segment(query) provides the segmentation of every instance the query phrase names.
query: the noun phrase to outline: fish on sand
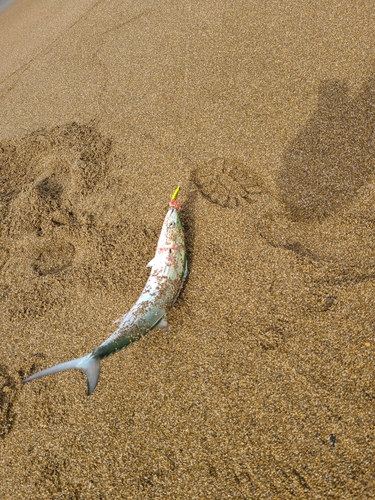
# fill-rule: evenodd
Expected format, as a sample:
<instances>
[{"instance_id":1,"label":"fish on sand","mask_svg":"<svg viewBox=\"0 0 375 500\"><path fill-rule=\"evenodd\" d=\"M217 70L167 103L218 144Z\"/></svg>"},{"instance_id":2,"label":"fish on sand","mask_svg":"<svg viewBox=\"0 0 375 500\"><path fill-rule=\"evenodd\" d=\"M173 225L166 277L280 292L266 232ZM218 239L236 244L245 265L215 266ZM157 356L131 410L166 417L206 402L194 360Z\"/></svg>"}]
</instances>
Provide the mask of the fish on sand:
<instances>
[{"instance_id":1,"label":"fish on sand","mask_svg":"<svg viewBox=\"0 0 375 500\"><path fill-rule=\"evenodd\" d=\"M178 185L169 203L169 208L164 221L154 257L147 266L151 268L151 273L142 292L135 305L124 315L118 328L110 337L88 355L59 364L36 373L25 379L24 383L49 375L72 369L83 370L87 378L88 388L88 395L92 394L98 382L99 377L101 360L119 351L149 332L156 327L167 327L167 312L179 295L184 280L187 276L188 270L183 229L179 215L180 205L176 198L180 189Z\"/></svg>"}]
</instances>

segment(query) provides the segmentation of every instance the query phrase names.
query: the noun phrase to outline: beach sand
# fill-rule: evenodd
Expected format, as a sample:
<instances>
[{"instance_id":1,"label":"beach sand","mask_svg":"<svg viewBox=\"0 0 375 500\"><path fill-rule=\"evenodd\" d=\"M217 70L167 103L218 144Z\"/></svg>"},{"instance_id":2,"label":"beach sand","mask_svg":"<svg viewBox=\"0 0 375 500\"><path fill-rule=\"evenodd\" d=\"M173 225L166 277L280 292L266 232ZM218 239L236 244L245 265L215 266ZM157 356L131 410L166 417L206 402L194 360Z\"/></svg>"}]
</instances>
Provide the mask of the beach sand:
<instances>
[{"instance_id":1,"label":"beach sand","mask_svg":"<svg viewBox=\"0 0 375 500\"><path fill-rule=\"evenodd\" d=\"M13 0L0 0L0 11L4 10Z\"/></svg>"},{"instance_id":2,"label":"beach sand","mask_svg":"<svg viewBox=\"0 0 375 500\"><path fill-rule=\"evenodd\" d=\"M9 499L362 499L375 497L374 441L375 389L375 244L375 140L375 7L372 1L272 1L176 0L168 1L18 0L0 14L0 316L0 498ZM141 340L102 363L100 382L89 398L84 374L73 370L22 385L21 380L36 371L89 353L115 330L113 322L131 307L143 289L171 194L181 181L181 215L186 233L190 275L168 318L170 328L153 330Z\"/></svg>"}]
</instances>

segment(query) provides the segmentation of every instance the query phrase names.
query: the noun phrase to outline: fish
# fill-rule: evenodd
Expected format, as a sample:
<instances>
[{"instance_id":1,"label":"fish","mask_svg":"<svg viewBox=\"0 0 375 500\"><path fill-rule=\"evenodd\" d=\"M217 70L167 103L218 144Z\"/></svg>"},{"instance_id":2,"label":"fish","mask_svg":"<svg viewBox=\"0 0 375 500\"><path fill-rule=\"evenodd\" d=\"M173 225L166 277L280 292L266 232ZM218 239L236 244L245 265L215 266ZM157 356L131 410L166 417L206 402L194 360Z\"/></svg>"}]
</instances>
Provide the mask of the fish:
<instances>
[{"instance_id":1,"label":"fish","mask_svg":"<svg viewBox=\"0 0 375 500\"><path fill-rule=\"evenodd\" d=\"M98 383L100 371L100 362L107 357L123 349L139 339L150 331L157 327L166 328L168 324L167 319L167 312L173 305L180 293L184 282L188 275L188 269L184 233L179 213L181 208L177 198L181 186L178 186L172 195L167 213L165 217L154 257L146 266L151 268L150 275L142 292L134 306L123 316L117 329L111 336L89 354L83 357L64 362L38 372L23 380L23 384L45 376L72 369L82 370L86 375L88 387L88 395L92 394Z\"/></svg>"}]
</instances>

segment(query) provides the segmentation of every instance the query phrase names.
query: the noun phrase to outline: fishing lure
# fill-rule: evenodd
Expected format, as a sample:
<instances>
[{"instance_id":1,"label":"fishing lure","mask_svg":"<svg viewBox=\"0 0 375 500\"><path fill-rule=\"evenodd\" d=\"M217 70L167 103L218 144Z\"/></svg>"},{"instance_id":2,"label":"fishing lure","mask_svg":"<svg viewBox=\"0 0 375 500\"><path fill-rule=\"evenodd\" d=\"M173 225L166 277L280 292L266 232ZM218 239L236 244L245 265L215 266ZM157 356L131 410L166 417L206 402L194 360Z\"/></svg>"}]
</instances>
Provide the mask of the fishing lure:
<instances>
[{"instance_id":1,"label":"fishing lure","mask_svg":"<svg viewBox=\"0 0 375 500\"><path fill-rule=\"evenodd\" d=\"M154 258L148 263L147 267L151 267L151 272L143 291L135 305L124 315L118 328L108 339L86 356L62 363L34 374L22 382L26 383L45 376L72 369L78 369L85 372L88 384L88 395L92 394L98 382L100 369L100 361L122 349L157 327L167 328L167 312L179 295L184 280L187 276L188 270L183 228L179 217L180 203L176 200L181 186L178 186L169 203L169 208L164 221Z\"/></svg>"}]
</instances>

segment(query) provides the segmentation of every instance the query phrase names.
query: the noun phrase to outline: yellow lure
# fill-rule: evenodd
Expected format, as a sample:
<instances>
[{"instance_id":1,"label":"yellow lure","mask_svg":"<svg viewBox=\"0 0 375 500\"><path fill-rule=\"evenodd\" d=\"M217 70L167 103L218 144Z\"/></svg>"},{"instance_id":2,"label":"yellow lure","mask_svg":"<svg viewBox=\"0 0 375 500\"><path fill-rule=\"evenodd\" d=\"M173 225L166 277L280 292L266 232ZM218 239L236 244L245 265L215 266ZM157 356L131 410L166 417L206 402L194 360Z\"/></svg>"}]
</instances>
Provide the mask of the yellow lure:
<instances>
[{"instance_id":1,"label":"yellow lure","mask_svg":"<svg viewBox=\"0 0 375 500\"><path fill-rule=\"evenodd\" d=\"M182 187L178 186L177 187L172 196L171 201L175 201L176 200L178 195L181 188Z\"/></svg>"}]
</instances>

